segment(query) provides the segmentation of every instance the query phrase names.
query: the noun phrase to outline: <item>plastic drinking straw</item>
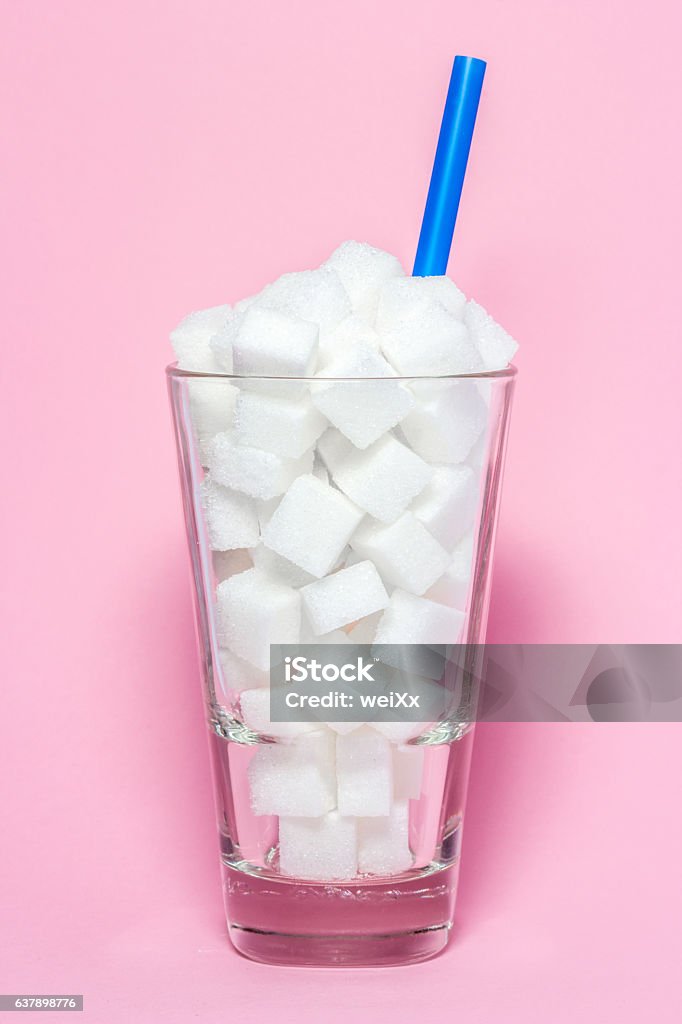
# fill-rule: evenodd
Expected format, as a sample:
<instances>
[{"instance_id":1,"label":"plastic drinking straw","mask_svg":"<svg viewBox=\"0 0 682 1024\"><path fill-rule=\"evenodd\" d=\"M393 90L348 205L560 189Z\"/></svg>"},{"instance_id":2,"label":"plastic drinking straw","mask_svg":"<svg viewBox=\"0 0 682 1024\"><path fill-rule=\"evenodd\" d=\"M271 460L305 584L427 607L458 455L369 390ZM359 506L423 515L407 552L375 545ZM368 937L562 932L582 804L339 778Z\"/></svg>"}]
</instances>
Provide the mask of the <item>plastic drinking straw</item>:
<instances>
[{"instance_id":1,"label":"plastic drinking straw","mask_svg":"<svg viewBox=\"0 0 682 1024\"><path fill-rule=\"evenodd\" d=\"M452 240L486 66L486 62L477 58L462 56L455 56L433 167L413 272L413 276L445 275L447 268Z\"/></svg>"}]
</instances>

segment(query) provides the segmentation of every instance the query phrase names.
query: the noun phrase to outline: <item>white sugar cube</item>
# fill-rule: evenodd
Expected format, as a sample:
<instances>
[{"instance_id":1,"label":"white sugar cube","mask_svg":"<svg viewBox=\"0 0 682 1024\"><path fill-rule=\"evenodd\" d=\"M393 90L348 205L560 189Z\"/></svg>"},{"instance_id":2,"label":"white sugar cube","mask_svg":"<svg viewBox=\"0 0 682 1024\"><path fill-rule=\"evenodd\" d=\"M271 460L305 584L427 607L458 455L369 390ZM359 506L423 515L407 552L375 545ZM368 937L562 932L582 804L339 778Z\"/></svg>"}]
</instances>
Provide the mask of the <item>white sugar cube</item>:
<instances>
[{"instance_id":1,"label":"white sugar cube","mask_svg":"<svg viewBox=\"0 0 682 1024\"><path fill-rule=\"evenodd\" d=\"M232 426L238 389L227 380L205 379L197 379L188 382L189 406L192 423L199 443L205 442L218 433L229 430Z\"/></svg>"},{"instance_id":2,"label":"white sugar cube","mask_svg":"<svg viewBox=\"0 0 682 1024\"><path fill-rule=\"evenodd\" d=\"M351 314L338 324L333 330L322 333L319 340L318 359L318 369L323 369L331 360L358 345L378 352L380 347L380 338L372 326L356 314Z\"/></svg>"},{"instance_id":3,"label":"white sugar cube","mask_svg":"<svg viewBox=\"0 0 682 1024\"><path fill-rule=\"evenodd\" d=\"M421 287L425 295L441 303L450 314L458 319L464 319L466 303L466 296L448 276L428 276L419 279L421 283Z\"/></svg>"},{"instance_id":4,"label":"white sugar cube","mask_svg":"<svg viewBox=\"0 0 682 1024\"><path fill-rule=\"evenodd\" d=\"M361 524L351 539L351 547L365 558L373 561L383 579L396 586L418 595L423 594L446 570L450 562L450 555L431 535L419 520L411 512L406 512L394 523L387 526L370 521Z\"/></svg>"},{"instance_id":5,"label":"white sugar cube","mask_svg":"<svg viewBox=\"0 0 682 1024\"><path fill-rule=\"evenodd\" d=\"M312 467L313 456L311 451L306 453L298 459L290 459L252 447L239 444L231 432L217 434L207 445L206 458L207 464L213 478L216 482L254 497L267 500L283 493L299 474L309 473Z\"/></svg>"},{"instance_id":6,"label":"white sugar cube","mask_svg":"<svg viewBox=\"0 0 682 1024\"><path fill-rule=\"evenodd\" d=\"M357 873L357 827L355 819L341 817L335 810L323 817L313 818L281 817L279 824L279 866L282 874L298 878L322 881L335 881L353 878Z\"/></svg>"},{"instance_id":7,"label":"white sugar cube","mask_svg":"<svg viewBox=\"0 0 682 1024\"><path fill-rule=\"evenodd\" d=\"M254 309L271 309L285 312L289 315L317 325L321 331L330 331L334 328L352 312L350 300L337 272L327 266L314 270L286 273L274 282L266 286L249 309L249 313Z\"/></svg>"},{"instance_id":8,"label":"white sugar cube","mask_svg":"<svg viewBox=\"0 0 682 1024\"><path fill-rule=\"evenodd\" d=\"M211 477L207 476L202 482L200 488L200 499L204 511L207 531L211 548L222 551L250 547L258 542L259 532L258 520L254 501L242 493L231 490L215 482Z\"/></svg>"},{"instance_id":9,"label":"white sugar cube","mask_svg":"<svg viewBox=\"0 0 682 1024\"><path fill-rule=\"evenodd\" d=\"M212 562L216 584L232 576L252 568L253 564L249 551L244 549L235 549L237 550L213 551L212 556Z\"/></svg>"},{"instance_id":10,"label":"white sugar cube","mask_svg":"<svg viewBox=\"0 0 682 1024\"><path fill-rule=\"evenodd\" d=\"M364 449L401 421L414 404L413 395L407 387L393 380L387 379L359 380L349 381L338 380L330 383L317 383L312 386L312 400L325 417L359 448ZM386 378L394 377L394 371L378 352L365 345L357 344L332 359L317 377Z\"/></svg>"},{"instance_id":11,"label":"white sugar cube","mask_svg":"<svg viewBox=\"0 0 682 1024\"><path fill-rule=\"evenodd\" d=\"M255 815L276 815L318 818L332 810L336 805L335 754L335 736L326 729L301 735L290 741L259 746L248 767L248 775L252 807Z\"/></svg>"},{"instance_id":12,"label":"white sugar cube","mask_svg":"<svg viewBox=\"0 0 682 1024\"><path fill-rule=\"evenodd\" d=\"M386 876L397 874L410 869L414 859L409 846L409 804L405 801L396 801L392 806L387 817L369 819L358 823L358 866L361 873Z\"/></svg>"},{"instance_id":13,"label":"white sugar cube","mask_svg":"<svg viewBox=\"0 0 682 1024\"><path fill-rule=\"evenodd\" d=\"M217 588L217 601L220 636L222 645L228 647L241 657L263 670L270 666L270 644L295 644L299 641L301 612L299 591L273 581L261 569L253 568L220 583Z\"/></svg>"},{"instance_id":14,"label":"white sugar cube","mask_svg":"<svg viewBox=\"0 0 682 1024\"><path fill-rule=\"evenodd\" d=\"M314 576L261 543L252 549L251 554L253 564L262 570L274 580L298 589L315 580Z\"/></svg>"},{"instance_id":15,"label":"white sugar cube","mask_svg":"<svg viewBox=\"0 0 682 1024\"><path fill-rule=\"evenodd\" d=\"M419 799L421 792L424 763L424 747L415 745L402 745L393 749L394 797L395 801L405 801L411 799Z\"/></svg>"},{"instance_id":16,"label":"white sugar cube","mask_svg":"<svg viewBox=\"0 0 682 1024\"><path fill-rule=\"evenodd\" d=\"M405 273L399 261L393 255L364 243L350 240L341 244L332 254L323 266L333 268L339 275L353 306L354 311L371 320L375 317L379 290L390 279L396 277L404 277Z\"/></svg>"},{"instance_id":17,"label":"white sugar cube","mask_svg":"<svg viewBox=\"0 0 682 1024\"><path fill-rule=\"evenodd\" d=\"M256 393L243 390L237 398L234 415L236 440L241 444L268 451L284 457L294 459L299 458L312 447L328 426L327 420L315 407L306 394L302 394L295 402L270 393Z\"/></svg>"},{"instance_id":18,"label":"white sugar cube","mask_svg":"<svg viewBox=\"0 0 682 1024\"><path fill-rule=\"evenodd\" d=\"M363 561L351 567L343 569L327 577L304 586L301 591L304 610L315 635L325 634L330 632L386 607L389 599L377 570L370 561Z\"/></svg>"},{"instance_id":19,"label":"white sugar cube","mask_svg":"<svg viewBox=\"0 0 682 1024\"><path fill-rule=\"evenodd\" d=\"M417 403L401 423L401 429L412 448L427 461L454 464L464 461L486 426L487 409L473 381L456 381L452 382L424 382L414 386Z\"/></svg>"},{"instance_id":20,"label":"white sugar cube","mask_svg":"<svg viewBox=\"0 0 682 1024\"><path fill-rule=\"evenodd\" d=\"M317 445L317 453L325 466L329 473L333 473L335 469L346 456L353 450L353 446L345 436L334 427L330 427L320 438Z\"/></svg>"},{"instance_id":21,"label":"white sugar cube","mask_svg":"<svg viewBox=\"0 0 682 1024\"><path fill-rule=\"evenodd\" d=\"M363 451L353 449L340 459L332 473L335 484L361 508L382 522L390 523L397 519L414 497L422 491L431 478L432 468L417 455L390 434L381 438Z\"/></svg>"},{"instance_id":22,"label":"white sugar cube","mask_svg":"<svg viewBox=\"0 0 682 1024\"><path fill-rule=\"evenodd\" d=\"M395 590L377 628L374 643L381 645L416 645L439 648L459 643L464 623L464 614L459 610L401 590Z\"/></svg>"},{"instance_id":23,"label":"white sugar cube","mask_svg":"<svg viewBox=\"0 0 682 1024\"><path fill-rule=\"evenodd\" d=\"M258 734L272 736L280 738L291 738L315 731L319 729L319 723L303 722L273 722L270 717L270 690L266 688L244 690L240 695L240 702L242 718L247 727Z\"/></svg>"},{"instance_id":24,"label":"white sugar cube","mask_svg":"<svg viewBox=\"0 0 682 1024\"><path fill-rule=\"evenodd\" d=\"M463 322L455 318L439 304L433 303L420 316L380 334L382 351L391 364L404 376L446 375L476 372L481 369L481 359L469 336L468 331Z\"/></svg>"},{"instance_id":25,"label":"white sugar cube","mask_svg":"<svg viewBox=\"0 0 682 1024\"><path fill-rule=\"evenodd\" d=\"M497 370L504 369L511 361L518 348L518 343L497 323L493 319L484 308L471 299L466 305L464 313L464 321L479 352L486 370Z\"/></svg>"},{"instance_id":26,"label":"white sugar cube","mask_svg":"<svg viewBox=\"0 0 682 1024\"><path fill-rule=\"evenodd\" d=\"M478 499L478 488L476 476L470 467L464 464L452 466L438 466L434 468L430 482L413 503L410 510L424 525L428 530L447 550L451 550L471 526L474 520Z\"/></svg>"},{"instance_id":27,"label":"white sugar cube","mask_svg":"<svg viewBox=\"0 0 682 1024\"><path fill-rule=\"evenodd\" d=\"M363 512L338 491L311 475L297 478L290 487L263 532L262 539L265 545L320 579L333 569L363 516Z\"/></svg>"},{"instance_id":28,"label":"white sugar cube","mask_svg":"<svg viewBox=\"0 0 682 1024\"><path fill-rule=\"evenodd\" d=\"M235 325L231 345L234 373L241 376L304 377L312 375L316 365L318 342L318 328L316 324L281 311L252 306L245 313L237 314L239 318Z\"/></svg>"},{"instance_id":29,"label":"white sugar cube","mask_svg":"<svg viewBox=\"0 0 682 1024\"><path fill-rule=\"evenodd\" d=\"M348 816L372 817L389 814L393 790L391 748L388 740L373 730L362 728L345 735L338 735L336 742L336 770L338 791L337 802L339 813Z\"/></svg>"},{"instance_id":30,"label":"white sugar cube","mask_svg":"<svg viewBox=\"0 0 682 1024\"><path fill-rule=\"evenodd\" d=\"M251 690L255 688L267 688L270 684L269 672L257 668L249 662L239 657L227 648L221 648L218 653L224 682L226 689L240 692L244 690Z\"/></svg>"},{"instance_id":31,"label":"white sugar cube","mask_svg":"<svg viewBox=\"0 0 682 1024\"><path fill-rule=\"evenodd\" d=\"M212 373L220 370L209 343L211 338L222 329L230 314L230 305L223 305L189 313L171 333L170 338L180 369L196 372Z\"/></svg>"},{"instance_id":32,"label":"white sugar cube","mask_svg":"<svg viewBox=\"0 0 682 1024\"><path fill-rule=\"evenodd\" d=\"M427 592L425 596L431 600L464 611L466 607L473 567L474 541L473 533L468 533L454 549L451 561L446 571Z\"/></svg>"},{"instance_id":33,"label":"white sugar cube","mask_svg":"<svg viewBox=\"0 0 682 1024\"><path fill-rule=\"evenodd\" d=\"M481 368L481 358L462 320L433 295L434 287L427 279L408 277L389 281L382 289L379 301L376 325L381 341L382 351L391 364L402 374L410 376L441 375L475 372Z\"/></svg>"}]
</instances>

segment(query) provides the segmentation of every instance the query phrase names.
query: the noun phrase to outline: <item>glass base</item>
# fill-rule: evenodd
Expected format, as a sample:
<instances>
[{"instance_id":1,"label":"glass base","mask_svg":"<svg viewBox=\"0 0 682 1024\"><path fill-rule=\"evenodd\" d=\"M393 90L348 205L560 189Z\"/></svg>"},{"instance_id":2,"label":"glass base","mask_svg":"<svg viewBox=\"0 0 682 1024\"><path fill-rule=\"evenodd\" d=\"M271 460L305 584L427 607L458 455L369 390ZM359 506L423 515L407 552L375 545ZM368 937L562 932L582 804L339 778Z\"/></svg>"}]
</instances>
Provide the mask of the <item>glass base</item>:
<instances>
[{"instance_id":1,"label":"glass base","mask_svg":"<svg viewBox=\"0 0 682 1024\"><path fill-rule=\"evenodd\" d=\"M358 967L401 965L419 962L434 956L444 949L450 936L457 880L457 864L394 879L334 883L305 882L249 873L233 866L222 865L229 934L235 948L246 957L264 963L293 966Z\"/></svg>"}]
</instances>

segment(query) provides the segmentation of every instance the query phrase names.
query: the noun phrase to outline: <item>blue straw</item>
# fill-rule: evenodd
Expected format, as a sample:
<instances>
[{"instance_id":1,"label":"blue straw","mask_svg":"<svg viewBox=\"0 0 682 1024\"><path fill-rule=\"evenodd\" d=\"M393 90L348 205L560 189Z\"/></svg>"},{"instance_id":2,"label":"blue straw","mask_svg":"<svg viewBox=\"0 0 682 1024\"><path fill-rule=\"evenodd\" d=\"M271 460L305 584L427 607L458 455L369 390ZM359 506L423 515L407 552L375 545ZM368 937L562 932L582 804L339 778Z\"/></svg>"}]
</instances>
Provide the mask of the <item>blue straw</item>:
<instances>
[{"instance_id":1,"label":"blue straw","mask_svg":"<svg viewBox=\"0 0 682 1024\"><path fill-rule=\"evenodd\" d=\"M455 56L437 147L413 272L413 276L442 275L446 273L454 230L486 66L484 61L473 57Z\"/></svg>"}]
</instances>

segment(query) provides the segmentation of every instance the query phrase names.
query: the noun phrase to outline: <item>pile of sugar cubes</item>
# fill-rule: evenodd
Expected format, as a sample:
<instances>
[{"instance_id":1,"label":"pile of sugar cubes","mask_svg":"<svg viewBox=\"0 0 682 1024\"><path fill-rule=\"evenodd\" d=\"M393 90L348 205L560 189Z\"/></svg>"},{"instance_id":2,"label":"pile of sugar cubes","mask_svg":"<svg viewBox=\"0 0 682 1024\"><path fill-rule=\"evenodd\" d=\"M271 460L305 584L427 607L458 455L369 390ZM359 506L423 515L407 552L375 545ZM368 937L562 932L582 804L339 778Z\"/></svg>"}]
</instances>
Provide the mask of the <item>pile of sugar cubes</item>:
<instances>
[{"instance_id":1,"label":"pile of sugar cubes","mask_svg":"<svg viewBox=\"0 0 682 1024\"><path fill-rule=\"evenodd\" d=\"M424 747L407 743L420 728L414 722L356 723L275 723L269 719L269 645L283 643L439 644L456 642L462 632L468 595L488 410L486 382L443 377L506 368L517 347L515 340L447 277L408 277L396 257L365 244L348 240L318 269L287 274L239 303L191 313L170 335L180 369L264 379L192 378L188 384L188 406L204 476L197 497L213 559L220 667L226 687L239 693L239 718L255 733L276 739L256 746L248 770L252 812L279 818L279 870L289 876L326 880L401 873L414 863L409 840L410 802L421 798Z\"/></svg>"}]
</instances>

